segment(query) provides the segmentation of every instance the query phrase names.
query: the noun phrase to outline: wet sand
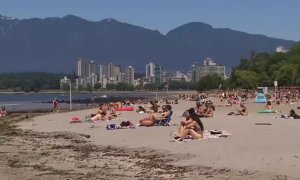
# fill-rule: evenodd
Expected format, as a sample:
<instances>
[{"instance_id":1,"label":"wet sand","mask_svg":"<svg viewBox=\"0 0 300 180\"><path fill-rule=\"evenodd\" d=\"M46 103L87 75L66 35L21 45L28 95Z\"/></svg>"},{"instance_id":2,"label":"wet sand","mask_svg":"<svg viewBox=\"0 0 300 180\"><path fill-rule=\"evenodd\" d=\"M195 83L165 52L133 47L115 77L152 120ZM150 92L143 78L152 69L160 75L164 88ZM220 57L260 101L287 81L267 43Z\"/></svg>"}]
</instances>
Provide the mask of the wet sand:
<instances>
[{"instance_id":1,"label":"wet sand","mask_svg":"<svg viewBox=\"0 0 300 180\"><path fill-rule=\"evenodd\" d=\"M180 179L184 178L191 179L203 179L207 178L216 179L300 179L300 175L298 171L300 167L300 141L296 140L300 132L300 120L284 119L276 119L281 114L257 114L258 110L263 109L264 105L248 102L249 113L248 117L232 116L225 115L235 109L227 107L217 107L213 118L202 119L206 129L214 129L227 130L232 136L216 139L194 140L183 143L170 142L170 134L178 129L178 124L185 109L194 106L194 102L180 101L179 105L173 105L174 113L170 127L139 127L134 129L113 130L109 131L104 128L109 123L119 124L122 120L128 119L136 123L147 115L134 112L121 112L121 119L108 122L97 122L94 128L90 128L91 124L87 123L69 124L71 117L76 116L84 117L96 111L94 110L87 110L65 113L54 113L36 117L31 120L22 121L17 124L21 129L12 128L3 136L7 139L1 141L0 154L1 159L0 174L10 178L20 177L52 179L60 178L83 179L96 179L97 177L107 179L162 179L169 178ZM286 114L290 108L297 107L297 105L282 105L273 107ZM255 125L256 122L267 122L273 125ZM79 134L90 135L89 139ZM15 174L11 173L10 169L14 169Z\"/></svg>"}]
</instances>

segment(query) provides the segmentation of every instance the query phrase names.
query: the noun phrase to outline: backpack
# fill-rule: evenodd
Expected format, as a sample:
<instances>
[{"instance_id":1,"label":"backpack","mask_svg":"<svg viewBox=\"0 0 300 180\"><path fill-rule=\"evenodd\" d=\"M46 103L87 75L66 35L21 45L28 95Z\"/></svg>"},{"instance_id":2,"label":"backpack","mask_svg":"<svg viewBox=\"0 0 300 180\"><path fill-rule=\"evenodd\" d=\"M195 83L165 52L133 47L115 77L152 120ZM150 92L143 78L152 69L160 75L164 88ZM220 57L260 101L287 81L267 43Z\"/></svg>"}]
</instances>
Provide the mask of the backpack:
<instances>
[{"instance_id":1,"label":"backpack","mask_svg":"<svg viewBox=\"0 0 300 180\"><path fill-rule=\"evenodd\" d=\"M118 128L119 127L115 124L108 124L106 127L107 130L113 130Z\"/></svg>"},{"instance_id":2,"label":"backpack","mask_svg":"<svg viewBox=\"0 0 300 180\"><path fill-rule=\"evenodd\" d=\"M122 121L120 124L121 127L126 127L133 126L133 123L129 121Z\"/></svg>"}]
</instances>

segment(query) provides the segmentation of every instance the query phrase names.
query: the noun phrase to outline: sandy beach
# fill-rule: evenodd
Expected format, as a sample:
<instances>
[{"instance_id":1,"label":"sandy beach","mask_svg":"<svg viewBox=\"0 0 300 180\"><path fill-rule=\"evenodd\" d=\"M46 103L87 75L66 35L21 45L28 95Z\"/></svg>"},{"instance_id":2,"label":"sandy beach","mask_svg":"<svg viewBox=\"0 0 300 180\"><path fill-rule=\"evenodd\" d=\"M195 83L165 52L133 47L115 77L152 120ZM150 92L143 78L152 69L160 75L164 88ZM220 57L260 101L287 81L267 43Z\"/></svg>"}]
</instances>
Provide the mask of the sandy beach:
<instances>
[{"instance_id":1,"label":"sandy beach","mask_svg":"<svg viewBox=\"0 0 300 180\"><path fill-rule=\"evenodd\" d=\"M227 112L234 111L235 107L220 107L218 100L212 99L217 106L213 118L201 118L206 130L225 130L233 135L225 138L196 140L181 143L171 142L171 134L177 131L182 113L187 109L194 106L196 102L182 101L172 107L174 113L170 127L138 127L134 129L105 130L107 123L119 123L124 120L129 120L135 123L148 115L134 112L121 112L120 119L107 122L96 122L94 128L90 128L91 124L86 122L72 124L68 123L74 115L83 118L97 110L93 109L62 113L53 113L35 117L30 120L22 121L17 124L21 129L15 129L20 135L14 136L10 146L1 145L1 151L0 156L2 161L9 156L13 159L14 155L22 154L22 148L27 154L22 159L27 166L14 167L10 165L1 165L0 172L5 177L13 179L21 177L37 179L46 178L96 179L102 177L106 179L180 179L184 178L193 179L300 179L300 141L296 140L300 133L300 120L274 118L283 114L287 114L290 108L296 109L299 104L287 105L274 105L274 109L281 111L281 113L261 114L257 111L264 109L264 104L255 104L250 99L246 104L249 110L249 115L244 117L238 116L227 116ZM16 169L16 174L8 173L8 168ZM258 125L254 123L271 123L271 125ZM44 167L44 171L35 171L39 167ZM34 147L37 141L40 147ZM15 149L17 144L21 149ZM12 160L13 165L17 166L19 161L14 164Z\"/></svg>"}]
</instances>

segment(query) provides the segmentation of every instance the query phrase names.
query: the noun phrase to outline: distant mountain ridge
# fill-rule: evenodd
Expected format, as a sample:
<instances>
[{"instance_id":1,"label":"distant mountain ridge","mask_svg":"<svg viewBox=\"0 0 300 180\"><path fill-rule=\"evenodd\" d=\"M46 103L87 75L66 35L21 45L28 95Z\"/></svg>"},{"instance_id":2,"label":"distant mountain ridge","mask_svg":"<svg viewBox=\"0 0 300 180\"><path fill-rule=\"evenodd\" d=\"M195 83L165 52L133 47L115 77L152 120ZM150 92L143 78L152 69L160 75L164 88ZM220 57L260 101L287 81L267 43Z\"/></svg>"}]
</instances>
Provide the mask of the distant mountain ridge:
<instances>
[{"instance_id":1,"label":"distant mountain ridge","mask_svg":"<svg viewBox=\"0 0 300 180\"><path fill-rule=\"evenodd\" d=\"M139 71L144 71L146 63L150 61L162 65L168 70L187 70L194 61L202 62L205 57L212 57L217 63L231 67L237 65L241 57L248 57L252 51L261 52L273 52L277 46L282 46L289 49L295 42L294 41L272 38L262 35L255 35L224 28L214 28L210 25L198 22L193 22L185 24L170 31L165 36L156 30L151 30L141 27L121 22L110 18L95 22L88 21L82 18L70 15L61 18L53 17L42 19L36 18L19 20L0 15L0 61L2 65L0 67L0 72L14 72L35 71L58 72L72 72L76 67L76 60L80 57L91 60L95 60L97 64L111 62L119 64L123 66L132 65Z\"/></svg>"}]
</instances>

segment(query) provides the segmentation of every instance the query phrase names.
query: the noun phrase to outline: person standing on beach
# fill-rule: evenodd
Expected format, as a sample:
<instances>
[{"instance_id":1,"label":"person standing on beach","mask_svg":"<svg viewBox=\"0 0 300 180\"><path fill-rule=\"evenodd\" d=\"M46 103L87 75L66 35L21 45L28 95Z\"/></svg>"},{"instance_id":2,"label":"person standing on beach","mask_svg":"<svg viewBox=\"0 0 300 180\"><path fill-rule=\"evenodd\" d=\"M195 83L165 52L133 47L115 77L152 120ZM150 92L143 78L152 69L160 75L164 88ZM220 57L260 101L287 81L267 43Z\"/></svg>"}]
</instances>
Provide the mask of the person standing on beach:
<instances>
[{"instance_id":1,"label":"person standing on beach","mask_svg":"<svg viewBox=\"0 0 300 180\"><path fill-rule=\"evenodd\" d=\"M2 107L0 113L0 117L5 117L7 114L6 108L4 107Z\"/></svg>"},{"instance_id":2,"label":"person standing on beach","mask_svg":"<svg viewBox=\"0 0 300 180\"><path fill-rule=\"evenodd\" d=\"M53 103L53 111L56 112L59 110L59 102L57 98L54 99L52 105Z\"/></svg>"}]
</instances>

